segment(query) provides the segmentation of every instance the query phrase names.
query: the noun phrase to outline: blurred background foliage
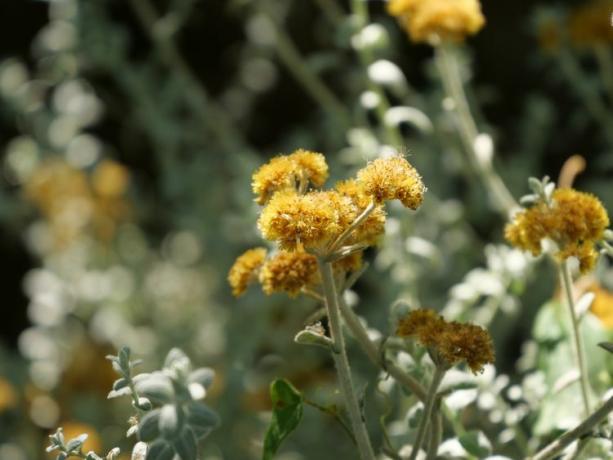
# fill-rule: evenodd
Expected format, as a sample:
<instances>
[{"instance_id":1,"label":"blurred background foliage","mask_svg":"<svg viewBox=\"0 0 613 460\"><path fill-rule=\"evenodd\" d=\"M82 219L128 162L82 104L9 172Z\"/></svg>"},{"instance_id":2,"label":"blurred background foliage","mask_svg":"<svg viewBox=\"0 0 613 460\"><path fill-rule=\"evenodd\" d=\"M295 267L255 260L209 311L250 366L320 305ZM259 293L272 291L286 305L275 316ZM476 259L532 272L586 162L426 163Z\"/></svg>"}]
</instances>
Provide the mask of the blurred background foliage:
<instances>
[{"instance_id":1,"label":"blurred background foliage","mask_svg":"<svg viewBox=\"0 0 613 460\"><path fill-rule=\"evenodd\" d=\"M350 176L364 162L392 149L407 152L430 190L423 208L416 215L391 207L386 238L377 252L367 255L372 266L348 299L373 327L389 334L393 318L408 304L438 308L453 318L470 319L489 326L497 348L497 377L491 368L479 379L488 397L467 397L458 406L464 424L487 432L496 452L514 457L521 450L526 430L547 438L553 430L573 425L576 393L563 391L547 396L541 409L537 405L570 366L569 332L561 314L553 268L545 261L536 264L502 242L504 219L467 163L446 107L430 47L411 44L380 2L368 2L370 25L350 13L349 1L219 0L1 0L0 5L0 144L3 153L0 198L3 292L0 328L0 459L41 459L47 433L61 423L69 437L88 430L92 448L110 448L123 438L127 409L104 400L115 376L103 356L126 344L155 368L172 346L182 347L195 363L212 367L218 372L207 401L221 414L222 426L207 442L202 458L258 458L269 414L268 384L275 377L285 377L315 400L335 402L332 362L321 353L295 345L291 339L318 306L312 301L253 293L233 300L224 278L235 256L259 241L254 222L258 210L250 191L250 173L269 157L301 147L324 152L337 179ZM526 178L548 174L555 180L565 160L575 153L584 156L587 170L576 179L575 187L595 193L613 211L613 103L610 36L593 45L589 36L595 22L572 22L583 2L483 1L488 26L457 53L483 138L496 146L495 167L516 198L527 192ZM289 440L278 458L352 458L352 445L338 441L344 434L331 418L308 409L302 427ZM608 338L613 330L613 273L604 259L593 278L581 280L581 289L596 293L591 315L584 323L591 341ZM611 360L588 344L591 374L599 389L611 386ZM407 427L404 405L391 411L389 432L401 443ZM351 362L361 382L377 376L357 351ZM369 389L366 403L380 410L386 405ZM382 114L374 106L383 98L394 108Z\"/></svg>"}]
</instances>

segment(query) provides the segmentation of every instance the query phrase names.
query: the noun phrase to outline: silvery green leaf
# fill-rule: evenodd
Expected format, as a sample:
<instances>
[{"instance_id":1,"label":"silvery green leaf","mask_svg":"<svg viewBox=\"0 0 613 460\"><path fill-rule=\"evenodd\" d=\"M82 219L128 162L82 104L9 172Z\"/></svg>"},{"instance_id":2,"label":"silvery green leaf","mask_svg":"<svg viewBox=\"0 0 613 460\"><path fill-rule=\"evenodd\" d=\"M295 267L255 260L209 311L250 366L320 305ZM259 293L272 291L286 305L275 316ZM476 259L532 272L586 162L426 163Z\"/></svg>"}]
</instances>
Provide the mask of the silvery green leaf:
<instances>
[{"instance_id":1,"label":"silvery green leaf","mask_svg":"<svg viewBox=\"0 0 613 460\"><path fill-rule=\"evenodd\" d=\"M535 203L539 198L539 196L535 194L527 194L529 195L525 195L520 198L520 204L525 205L527 205Z\"/></svg>"},{"instance_id":2,"label":"silvery green leaf","mask_svg":"<svg viewBox=\"0 0 613 460\"><path fill-rule=\"evenodd\" d=\"M178 433L180 428L179 419L178 409L175 405L167 404L161 408L158 421L158 426L161 433L165 438L170 439L174 437Z\"/></svg>"},{"instance_id":3,"label":"silvery green leaf","mask_svg":"<svg viewBox=\"0 0 613 460\"><path fill-rule=\"evenodd\" d=\"M132 436L137 433L138 433L139 427L138 429L138 425L133 425L128 429L126 433L126 437L128 438Z\"/></svg>"},{"instance_id":4,"label":"silvery green leaf","mask_svg":"<svg viewBox=\"0 0 613 460\"><path fill-rule=\"evenodd\" d=\"M547 199L550 199L555 188L556 183L550 182L552 183L548 183L544 186L543 191L544 194Z\"/></svg>"},{"instance_id":5,"label":"silvery green leaf","mask_svg":"<svg viewBox=\"0 0 613 460\"><path fill-rule=\"evenodd\" d=\"M111 399L131 394L131 390L129 387L125 387L118 390L113 390L108 393L107 398L107 399Z\"/></svg>"},{"instance_id":6,"label":"silvery green leaf","mask_svg":"<svg viewBox=\"0 0 613 460\"><path fill-rule=\"evenodd\" d=\"M165 441L161 440L157 440L150 445L147 452L146 456L146 460L172 460L175 453L172 445Z\"/></svg>"},{"instance_id":7,"label":"silvery green leaf","mask_svg":"<svg viewBox=\"0 0 613 460\"><path fill-rule=\"evenodd\" d=\"M164 368L170 369L178 366L182 367L189 366L191 363L189 359L185 353L181 350L177 348L172 348L169 352L166 357L164 364Z\"/></svg>"},{"instance_id":8,"label":"silvery green leaf","mask_svg":"<svg viewBox=\"0 0 613 460\"><path fill-rule=\"evenodd\" d=\"M116 391L126 387L129 385L129 380L125 378L119 378L121 379L117 379L113 384L112 389Z\"/></svg>"},{"instance_id":9,"label":"silvery green leaf","mask_svg":"<svg viewBox=\"0 0 613 460\"><path fill-rule=\"evenodd\" d=\"M194 382L193 383L189 383L187 387L189 391L192 400L199 400L203 399L206 395L206 390L204 386L198 383Z\"/></svg>"},{"instance_id":10,"label":"silvery green leaf","mask_svg":"<svg viewBox=\"0 0 613 460\"><path fill-rule=\"evenodd\" d=\"M211 431L219 426L220 422L218 415L204 404L196 402L194 402L187 405L187 422L193 430L198 439L202 439L208 435Z\"/></svg>"},{"instance_id":11,"label":"silvery green leaf","mask_svg":"<svg viewBox=\"0 0 613 460\"><path fill-rule=\"evenodd\" d=\"M82 434L70 440L66 443L66 450L69 452L76 451L80 449L85 441L88 437L88 434Z\"/></svg>"},{"instance_id":12,"label":"silvery green leaf","mask_svg":"<svg viewBox=\"0 0 613 460\"><path fill-rule=\"evenodd\" d=\"M477 457L478 458L483 458L491 453L491 444L489 441L481 431L470 431L461 435L458 439L462 446L468 453Z\"/></svg>"},{"instance_id":13,"label":"silvery green leaf","mask_svg":"<svg viewBox=\"0 0 613 460\"><path fill-rule=\"evenodd\" d=\"M120 450L118 447L116 447L112 449L107 453L106 460L115 460L119 455L121 451Z\"/></svg>"},{"instance_id":14,"label":"silvery green leaf","mask_svg":"<svg viewBox=\"0 0 613 460\"><path fill-rule=\"evenodd\" d=\"M131 456L131 460L145 460L147 455L148 445L144 442L139 442L134 445Z\"/></svg>"},{"instance_id":15,"label":"silvery green leaf","mask_svg":"<svg viewBox=\"0 0 613 460\"><path fill-rule=\"evenodd\" d=\"M135 403L134 404L136 408L145 411L150 411L153 407L151 402L148 398L144 397L140 396L142 397L139 397L137 402Z\"/></svg>"},{"instance_id":16,"label":"silvery green leaf","mask_svg":"<svg viewBox=\"0 0 613 460\"><path fill-rule=\"evenodd\" d=\"M182 460L197 460L197 440L195 434L189 427L185 427L182 431L180 435L176 438L173 444L174 449Z\"/></svg>"},{"instance_id":17,"label":"silvery green leaf","mask_svg":"<svg viewBox=\"0 0 613 460\"><path fill-rule=\"evenodd\" d=\"M137 427L138 427L139 438L141 441L150 442L159 437L160 433L159 426L160 409L155 409L142 417Z\"/></svg>"},{"instance_id":18,"label":"silvery green leaf","mask_svg":"<svg viewBox=\"0 0 613 460\"><path fill-rule=\"evenodd\" d=\"M603 234L603 238L606 240L613 241L613 230L609 229L606 229Z\"/></svg>"},{"instance_id":19,"label":"silvery green leaf","mask_svg":"<svg viewBox=\"0 0 613 460\"><path fill-rule=\"evenodd\" d=\"M130 356L131 352L129 347L122 347L118 354L118 361L121 368L125 373L129 373L130 369Z\"/></svg>"},{"instance_id":20,"label":"silvery green leaf","mask_svg":"<svg viewBox=\"0 0 613 460\"><path fill-rule=\"evenodd\" d=\"M64 452L61 452L57 455L56 460L66 460L68 458L68 454Z\"/></svg>"},{"instance_id":21,"label":"silvery green leaf","mask_svg":"<svg viewBox=\"0 0 613 460\"><path fill-rule=\"evenodd\" d=\"M215 374L214 370L209 368L198 368L189 374L188 379L188 383L198 383L206 389L210 387L214 378Z\"/></svg>"},{"instance_id":22,"label":"silvery green leaf","mask_svg":"<svg viewBox=\"0 0 613 460\"><path fill-rule=\"evenodd\" d=\"M138 381L135 381L135 387L139 395L148 398L153 404L164 404L170 402L174 396L173 386L169 379L161 373L156 372L148 375L148 377Z\"/></svg>"},{"instance_id":23,"label":"silvery green leaf","mask_svg":"<svg viewBox=\"0 0 613 460\"><path fill-rule=\"evenodd\" d=\"M595 298L595 294L592 292L584 293L576 303L575 308L576 316L580 319L585 315L590 308Z\"/></svg>"},{"instance_id":24,"label":"silvery green leaf","mask_svg":"<svg viewBox=\"0 0 613 460\"><path fill-rule=\"evenodd\" d=\"M541 180L538 179L534 177L530 177L528 180L529 188L537 195L541 195L542 193L543 188Z\"/></svg>"},{"instance_id":25,"label":"silvery green leaf","mask_svg":"<svg viewBox=\"0 0 613 460\"><path fill-rule=\"evenodd\" d=\"M85 460L104 460L94 452L93 451L89 451L91 452L88 452L85 458Z\"/></svg>"},{"instance_id":26,"label":"silvery green leaf","mask_svg":"<svg viewBox=\"0 0 613 460\"><path fill-rule=\"evenodd\" d=\"M307 327L308 328L299 332L294 338L294 342L299 344L306 345L317 346L325 348L329 350L331 349L333 345L332 340L323 334L321 334Z\"/></svg>"}]
</instances>

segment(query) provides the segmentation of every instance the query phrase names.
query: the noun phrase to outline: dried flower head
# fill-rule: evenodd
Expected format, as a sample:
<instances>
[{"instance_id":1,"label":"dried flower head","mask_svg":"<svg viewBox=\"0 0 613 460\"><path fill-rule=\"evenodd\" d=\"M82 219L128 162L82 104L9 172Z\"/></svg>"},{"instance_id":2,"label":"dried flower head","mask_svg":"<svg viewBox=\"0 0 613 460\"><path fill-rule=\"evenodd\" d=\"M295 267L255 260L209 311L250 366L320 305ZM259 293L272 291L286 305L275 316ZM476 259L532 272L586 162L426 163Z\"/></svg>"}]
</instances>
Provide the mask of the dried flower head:
<instances>
[{"instance_id":1,"label":"dried flower head","mask_svg":"<svg viewBox=\"0 0 613 460\"><path fill-rule=\"evenodd\" d=\"M553 191L551 206L542 200L530 208L522 211L515 215L513 220L505 229L505 237L513 245L524 250L529 251L536 256L542 253L541 242L544 238L549 238L557 244L558 248L555 257L560 261L572 256L579 258L581 272L586 273L592 269L597 259L595 244L602 239L604 231L609 226L609 220L606 210L598 199L593 195L577 191L573 189L564 188Z\"/></svg>"},{"instance_id":2,"label":"dried flower head","mask_svg":"<svg viewBox=\"0 0 613 460\"><path fill-rule=\"evenodd\" d=\"M316 257L303 251L280 251L264 263L260 271L259 278L263 291L268 295L279 292L285 292L291 297L297 296L303 288L313 285L318 281L318 269Z\"/></svg>"},{"instance_id":3,"label":"dried flower head","mask_svg":"<svg viewBox=\"0 0 613 460\"><path fill-rule=\"evenodd\" d=\"M608 45L613 43L613 28L611 25L611 15L613 11L613 0L596 0L581 6L573 11L569 18L569 33L572 43L578 46L583 46Z\"/></svg>"},{"instance_id":4,"label":"dried flower head","mask_svg":"<svg viewBox=\"0 0 613 460\"><path fill-rule=\"evenodd\" d=\"M267 252L265 248L258 247L248 250L236 259L228 274L228 281L232 289L233 296L240 297L246 290L248 286L253 280L257 279L257 273L263 264L265 260Z\"/></svg>"},{"instance_id":5,"label":"dried flower head","mask_svg":"<svg viewBox=\"0 0 613 460\"><path fill-rule=\"evenodd\" d=\"M309 183L318 187L324 184L328 176L328 167L323 154L300 149L289 155L282 155L274 158L262 166L252 175L252 191L257 195L256 202L260 204L265 204L276 191L300 188L306 189Z\"/></svg>"},{"instance_id":6,"label":"dried flower head","mask_svg":"<svg viewBox=\"0 0 613 460\"><path fill-rule=\"evenodd\" d=\"M430 350L433 355L447 368L465 361L474 373L480 372L485 364L494 362L495 357L491 337L486 330L476 325L445 321L443 317L429 309L418 309L411 312L405 317L400 320L396 332L397 336L414 338Z\"/></svg>"},{"instance_id":7,"label":"dried flower head","mask_svg":"<svg viewBox=\"0 0 613 460\"><path fill-rule=\"evenodd\" d=\"M362 188L365 194L371 197L377 203L396 199L400 200L405 207L415 210L421 205L426 189L419 174L416 170L404 157L398 155L387 158L380 158L371 162L357 173L357 181Z\"/></svg>"},{"instance_id":8,"label":"dried flower head","mask_svg":"<svg viewBox=\"0 0 613 460\"><path fill-rule=\"evenodd\" d=\"M397 18L403 28L407 31L414 42L427 42L431 43L436 39L447 41L462 41L469 35L475 34L483 27L485 20L482 13L480 4L478 0L390 0L387 7L389 13Z\"/></svg>"},{"instance_id":9,"label":"dried flower head","mask_svg":"<svg viewBox=\"0 0 613 460\"><path fill-rule=\"evenodd\" d=\"M277 242L282 249L292 250L301 246L307 249L313 249L322 248L347 228L356 216L356 211L355 207L349 198L335 191L315 191L300 195L291 190L276 192L263 210L258 221L258 226L264 238Z\"/></svg>"}]
</instances>

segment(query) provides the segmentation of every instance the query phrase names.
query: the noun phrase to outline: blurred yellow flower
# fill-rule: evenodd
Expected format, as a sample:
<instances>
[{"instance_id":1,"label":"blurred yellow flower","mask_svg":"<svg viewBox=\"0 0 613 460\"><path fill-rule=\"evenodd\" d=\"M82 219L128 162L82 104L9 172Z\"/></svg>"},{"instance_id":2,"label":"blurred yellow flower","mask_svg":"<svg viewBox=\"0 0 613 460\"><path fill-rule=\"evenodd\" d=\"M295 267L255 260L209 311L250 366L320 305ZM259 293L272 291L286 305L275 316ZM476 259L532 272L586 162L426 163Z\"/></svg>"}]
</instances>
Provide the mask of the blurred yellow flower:
<instances>
[{"instance_id":1,"label":"blurred yellow flower","mask_svg":"<svg viewBox=\"0 0 613 460\"><path fill-rule=\"evenodd\" d=\"M256 202L260 204L265 204L276 191L301 188L305 192L309 183L317 187L323 186L328 176L328 167L323 154L300 149L289 155L282 155L274 158L262 166L252 175L252 191L257 195Z\"/></svg>"},{"instance_id":2,"label":"blurred yellow flower","mask_svg":"<svg viewBox=\"0 0 613 460\"><path fill-rule=\"evenodd\" d=\"M569 32L570 38L573 44L580 46L607 45L613 42L613 28L611 24L611 16L613 13L613 0L595 0L581 6L571 12L569 19Z\"/></svg>"},{"instance_id":3,"label":"blurred yellow flower","mask_svg":"<svg viewBox=\"0 0 613 460\"><path fill-rule=\"evenodd\" d=\"M100 162L96 167L92 175L92 186L95 193L102 197L115 198L121 196L126 192L129 182L129 172L124 166L114 161L106 159Z\"/></svg>"},{"instance_id":4,"label":"blurred yellow flower","mask_svg":"<svg viewBox=\"0 0 613 460\"><path fill-rule=\"evenodd\" d=\"M357 173L357 182L362 187L365 194L379 204L385 201L398 199L406 207L415 210L421 205L426 189L418 172L404 157L398 155L387 158L380 158L371 162Z\"/></svg>"},{"instance_id":5,"label":"blurred yellow flower","mask_svg":"<svg viewBox=\"0 0 613 460\"><path fill-rule=\"evenodd\" d=\"M594 293L595 297L591 305L591 311L602 323L607 329L613 329L613 293L597 283L595 283L586 291Z\"/></svg>"},{"instance_id":6,"label":"blurred yellow flower","mask_svg":"<svg viewBox=\"0 0 613 460\"><path fill-rule=\"evenodd\" d=\"M581 272L586 273L592 269L597 259L596 243L602 239L604 230L608 227L609 223L607 212L600 201L593 195L567 188L560 188L553 192L551 205L541 201L530 208L517 213L505 229L505 237L513 245L524 250L529 251L535 256L541 254L541 241L545 238L549 238L557 244L558 250L555 254L556 258L561 261L573 256L578 258Z\"/></svg>"},{"instance_id":7,"label":"blurred yellow flower","mask_svg":"<svg viewBox=\"0 0 613 460\"><path fill-rule=\"evenodd\" d=\"M264 248L259 247L248 250L236 259L228 274L228 280L230 287L231 285L233 295L237 297L241 296L246 290L248 286L253 280L257 279L257 273L264 262L268 251Z\"/></svg>"},{"instance_id":8,"label":"blurred yellow flower","mask_svg":"<svg viewBox=\"0 0 613 460\"><path fill-rule=\"evenodd\" d=\"M9 381L2 377L0 377L0 413L13 408L17 406L18 402L18 395L13 385Z\"/></svg>"},{"instance_id":9,"label":"blurred yellow flower","mask_svg":"<svg viewBox=\"0 0 613 460\"><path fill-rule=\"evenodd\" d=\"M266 294L270 294L280 292L285 292L291 297L297 296L301 291L304 288L314 284L318 281L318 268L316 256L300 251L287 252L289 251L280 251L264 263L260 271L259 279L263 290Z\"/></svg>"},{"instance_id":10,"label":"blurred yellow flower","mask_svg":"<svg viewBox=\"0 0 613 460\"><path fill-rule=\"evenodd\" d=\"M433 43L437 40L448 41L462 41L469 35L477 33L485 24L485 20L481 11L481 6L478 0L390 0L387 7L389 13L397 18L403 28L407 31L414 42L422 42Z\"/></svg>"}]
</instances>

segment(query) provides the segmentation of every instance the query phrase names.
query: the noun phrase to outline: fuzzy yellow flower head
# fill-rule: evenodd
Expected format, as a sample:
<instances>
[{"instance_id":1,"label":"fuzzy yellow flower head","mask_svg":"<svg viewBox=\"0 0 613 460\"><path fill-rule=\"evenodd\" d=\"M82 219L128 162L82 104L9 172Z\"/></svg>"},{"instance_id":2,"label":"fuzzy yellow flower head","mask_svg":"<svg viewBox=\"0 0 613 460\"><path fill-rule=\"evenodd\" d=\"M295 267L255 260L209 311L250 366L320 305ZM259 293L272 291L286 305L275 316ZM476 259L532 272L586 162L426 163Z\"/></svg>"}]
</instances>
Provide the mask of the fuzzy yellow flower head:
<instances>
[{"instance_id":1,"label":"fuzzy yellow flower head","mask_svg":"<svg viewBox=\"0 0 613 460\"><path fill-rule=\"evenodd\" d=\"M611 15L613 12L613 0L597 0L588 3L580 7L571 13L569 20L569 33L572 43L579 46L584 46L607 45L613 43L613 28L611 25Z\"/></svg>"},{"instance_id":2,"label":"fuzzy yellow flower head","mask_svg":"<svg viewBox=\"0 0 613 460\"><path fill-rule=\"evenodd\" d=\"M596 243L602 239L604 231L609 225L609 220L606 210L596 196L571 189L563 188L554 190L552 197L552 203L548 204L542 200L530 208L522 211L515 215L513 220L505 229L505 237L512 245L530 252L536 256L542 253L541 242L545 237L557 243L558 249L554 256L561 261L572 256L579 258L581 272L586 273L592 269L597 259Z\"/></svg>"},{"instance_id":3,"label":"fuzzy yellow flower head","mask_svg":"<svg viewBox=\"0 0 613 460\"><path fill-rule=\"evenodd\" d=\"M316 257L305 252L299 251L290 252L286 251L281 251L265 262L260 271L259 280L265 293L269 295L278 292L285 292L291 297L297 296L303 288L313 285L318 281L318 269Z\"/></svg>"},{"instance_id":4,"label":"fuzzy yellow flower head","mask_svg":"<svg viewBox=\"0 0 613 460\"><path fill-rule=\"evenodd\" d=\"M259 228L266 240L277 241L281 249L292 250L301 246L307 249L315 249L322 248L329 243L345 229L353 220L356 216L356 210L351 199L335 191L314 191L301 195L291 190L276 192L261 213L258 223Z\"/></svg>"},{"instance_id":5,"label":"fuzzy yellow flower head","mask_svg":"<svg viewBox=\"0 0 613 460\"><path fill-rule=\"evenodd\" d=\"M431 43L436 39L447 41L462 41L466 36L475 34L483 27L485 20L481 11L481 6L478 0L390 0L388 4L388 12L397 18L403 28L407 31L414 42L424 42Z\"/></svg>"},{"instance_id":6,"label":"fuzzy yellow flower head","mask_svg":"<svg viewBox=\"0 0 613 460\"><path fill-rule=\"evenodd\" d=\"M418 172L404 157L398 155L387 158L380 158L371 162L357 173L357 181L363 189L364 193L372 198L375 202L379 204L385 201L399 199L405 207L415 210L421 205L426 189Z\"/></svg>"},{"instance_id":7,"label":"fuzzy yellow flower head","mask_svg":"<svg viewBox=\"0 0 613 460\"><path fill-rule=\"evenodd\" d=\"M448 367L465 362L474 373L480 372L485 364L493 363L495 358L491 337L486 330L476 325L445 321L443 317L429 309L418 309L411 312L405 317L400 320L395 334L402 337L410 337L419 341L423 346L427 347L442 364Z\"/></svg>"},{"instance_id":8,"label":"fuzzy yellow flower head","mask_svg":"<svg viewBox=\"0 0 613 460\"><path fill-rule=\"evenodd\" d=\"M236 259L228 274L228 282L232 289L233 295L237 297L241 296L246 290L248 286L253 280L257 279L257 275L258 271L263 264L265 260L267 252L265 248L254 248L249 250L248 250Z\"/></svg>"},{"instance_id":9,"label":"fuzzy yellow flower head","mask_svg":"<svg viewBox=\"0 0 613 460\"><path fill-rule=\"evenodd\" d=\"M282 155L274 158L262 166L252 175L252 191L257 195L256 202L264 205L276 191L289 189L306 188L309 183L317 187L323 186L328 176L328 167L323 154L300 149L289 155Z\"/></svg>"},{"instance_id":10,"label":"fuzzy yellow flower head","mask_svg":"<svg viewBox=\"0 0 613 460\"><path fill-rule=\"evenodd\" d=\"M383 205L378 204L361 225L354 231L352 237L346 242L349 244L361 243L370 244L376 243L381 235L383 235L385 227L386 215ZM365 210L373 200L366 192L361 183L354 179L351 179L337 183L335 189L343 195L349 197L358 210Z\"/></svg>"}]
</instances>

